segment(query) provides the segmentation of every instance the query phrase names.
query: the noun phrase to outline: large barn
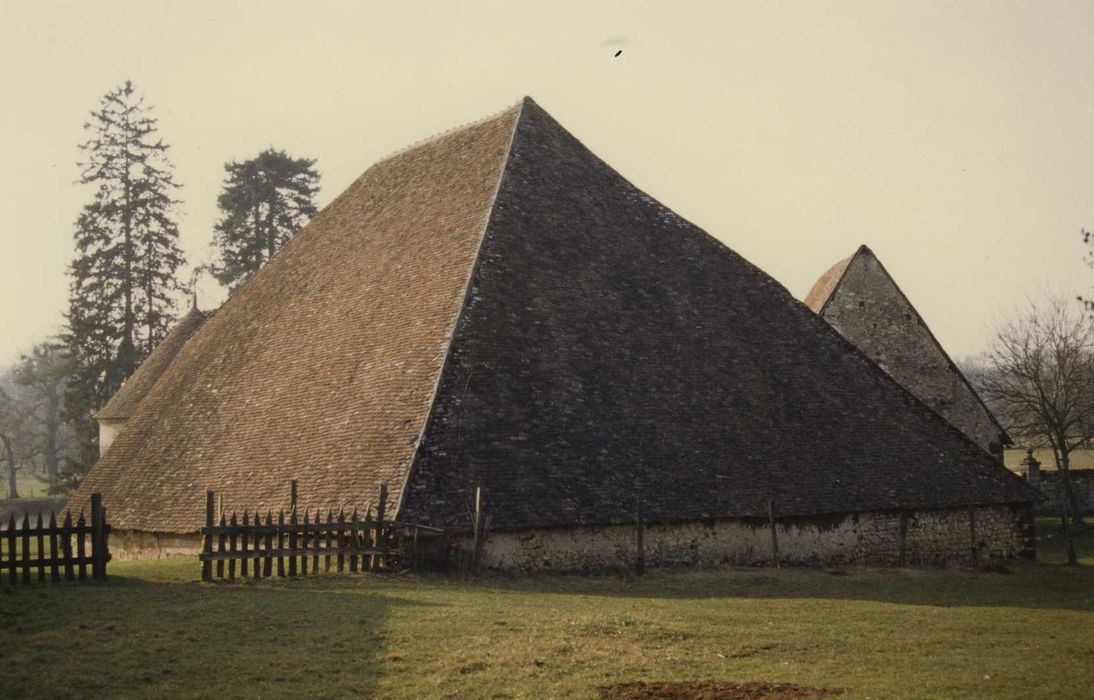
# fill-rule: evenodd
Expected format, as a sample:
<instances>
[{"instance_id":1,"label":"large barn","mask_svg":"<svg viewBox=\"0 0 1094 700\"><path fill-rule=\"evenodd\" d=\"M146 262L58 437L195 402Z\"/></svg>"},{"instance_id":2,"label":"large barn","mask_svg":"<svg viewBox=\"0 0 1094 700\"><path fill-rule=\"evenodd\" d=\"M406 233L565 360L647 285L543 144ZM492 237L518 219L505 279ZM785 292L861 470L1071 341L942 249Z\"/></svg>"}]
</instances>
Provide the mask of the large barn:
<instances>
[{"instance_id":1,"label":"large barn","mask_svg":"<svg viewBox=\"0 0 1094 700\"><path fill-rule=\"evenodd\" d=\"M568 570L611 566L632 556L636 502L643 502L648 563L760 563L771 557L769 515L774 514L784 561L896 563L899 538L910 562L966 559L972 546L986 556L1014 556L1028 547L1030 488L898 383L764 272L628 183L528 98L502 114L421 143L372 166L189 336L141 399L72 501L75 507L102 491L122 556L150 556L196 550L207 488L221 493L227 509L275 509L286 504L288 480L299 479L302 504L364 508L386 482L399 520L468 533L471 496L480 487L492 526L483 561L498 568Z\"/></svg>"}]
</instances>

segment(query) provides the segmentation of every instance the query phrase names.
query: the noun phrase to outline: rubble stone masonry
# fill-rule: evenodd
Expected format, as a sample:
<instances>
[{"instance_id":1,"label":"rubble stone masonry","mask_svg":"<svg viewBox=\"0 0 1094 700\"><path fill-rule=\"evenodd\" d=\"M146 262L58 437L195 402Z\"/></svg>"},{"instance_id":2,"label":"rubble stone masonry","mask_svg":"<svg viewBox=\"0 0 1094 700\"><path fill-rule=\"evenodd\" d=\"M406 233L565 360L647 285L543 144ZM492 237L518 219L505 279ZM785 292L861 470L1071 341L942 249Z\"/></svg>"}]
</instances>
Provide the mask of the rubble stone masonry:
<instances>
[{"instance_id":1,"label":"rubble stone masonry","mask_svg":"<svg viewBox=\"0 0 1094 700\"><path fill-rule=\"evenodd\" d=\"M971 563L974 544L980 562L1030 555L1028 550L1033 533L1027 507L990 506L974 508L975 541L972 536L968 509L913 512L907 515L905 562L911 566ZM612 570L633 565L636 557L636 528L632 524L596 527L560 528L489 534L484 550L484 565L492 569L529 572ZM800 565L897 565L900 557L901 514L897 512L870 512L854 514L794 518L776 521L781 563ZM647 566L671 566L764 565L772 562L771 525L764 519L726 519L710 521L647 526L643 542Z\"/></svg>"}]
</instances>

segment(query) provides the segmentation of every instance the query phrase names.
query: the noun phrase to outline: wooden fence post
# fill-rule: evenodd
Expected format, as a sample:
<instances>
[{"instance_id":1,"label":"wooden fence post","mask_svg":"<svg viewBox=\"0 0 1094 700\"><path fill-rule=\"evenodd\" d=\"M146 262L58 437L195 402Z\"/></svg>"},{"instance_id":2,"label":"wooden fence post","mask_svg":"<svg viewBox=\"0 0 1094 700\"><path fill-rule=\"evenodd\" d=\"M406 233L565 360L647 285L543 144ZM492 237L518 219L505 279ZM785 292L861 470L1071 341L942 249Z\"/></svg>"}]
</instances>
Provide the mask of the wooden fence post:
<instances>
[{"instance_id":1,"label":"wooden fence post","mask_svg":"<svg viewBox=\"0 0 1094 700\"><path fill-rule=\"evenodd\" d=\"M376 565L375 568L378 569L386 565L386 534L384 531L384 525L388 493L388 487L387 483L380 483L379 498L377 509L376 534L376 544L379 554L375 561Z\"/></svg>"},{"instance_id":2,"label":"wooden fence post","mask_svg":"<svg viewBox=\"0 0 1094 700\"><path fill-rule=\"evenodd\" d=\"M331 568L331 557L330 552L332 545L332 536L333 514L329 507L326 520L325 541L324 570L329 572Z\"/></svg>"},{"instance_id":3,"label":"wooden fence post","mask_svg":"<svg viewBox=\"0 0 1094 700\"><path fill-rule=\"evenodd\" d=\"M77 546L77 566L78 572L77 576L78 580L83 581L87 580L86 565L86 541L87 527L85 517L82 510L77 519L75 531Z\"/></svg>"},{"instance_id":4,"label":"wooden fence post","mask_svg":"<svg viewBox=\"0 0 1094 700\"><path fill-rule=\"evenodd\" d=\"M25 585L30 583L30 558L29 554L30 548L30 534L31 528L29 512L25 512L24 516L21 534L22 550L22 581Z\"/></svg>"},{"instance_id":5,"label":"wooden fence post","mask_svg":"<svg viewBox=\"0 0 1094 700\"><path fill-rule=\"evenodd\" d=\"M900 516L898 552L898 566L902 568L906 566L907 558L907 534L909 517L907 512L901 511Z\"/></svg>"},{"instance_id":6,"label":"wooden fence post","mask_svg":"<svg viewBox=\"0 0 1094 700\"><path fill-rule=\"evenodd\" d=\"M62 526L61 545L64 559L65 579L71 582L75 578L73 562L72 542L73 532L73 525L70 511L66 511L65 519ZM12 555L12 560L14 563L14 555ZM14 577L12 581L14 584Z\"/></svg>"},{"instance_id":7,"label":"wooden fence post","mask_svg":"<svg viewBox=\"0 0 1094 700\"><path fill-rule=\"evenodd\" d=\"M51 572L50 577L52 582L56 582L60 581L59 560L60 553L58 545L58 530L55 512L51 510L51 515L49 523L50 534L49 545L51 564Z\"/></svg>"},{"instance_id":8,"label":"wooden fence post","mask_svg":"<svg viewBox=\"0 0 1094 700\"><path fill-rule=\"evenodd\" d=\"M313 551L312 562L312 574L319 574L319 558L318 551L320 547L320 539L321 535L318 529L320 521L320 512L318 507L315 514L314 522L317 528L312 532L310 539L310 545ZM307 508L304 515L307 522L308 513Z\"/></svg>"},{"instance_id":9,"label":"wooden fence post","mask_svg":"<svg viewBox=\"0 0 1094 700\"><path fill-rule=\"evenodd\" d=\"M272 560L271 551L273 547L273 520L272 513L268 508L266 520L265 555L263 567L263 576L267 578L272 577Z\"/></svg>"},{"instance_id":10,"label":"wooden fence post","mask_svg":"<svg viewBox=\"0 0 1094 700\"><path fill-rule=\"evenodd\" d=\"M308 508L305 508L303 520L303 529L301 547L302 552L301 561L301 574L306 576L309 571L308 562L308 551L310 535L309 530L310 521Z\"/></svg>"},{"instance_id":11,"label":"wooden fence post","mask_svg":"<svg viewBox=\"0 0 1094 700\"><path fill-rule=\"evenodd\" d=\"M45 569L45 562L46 558L44 526L44 520L41 511L38 511L38 517L36 535L36 542L38 557L38 581L43 584L46 580Z\"/></svg>"},{"instance_id":12,"label":"wooden fence post","mask_svg":"<svg viewBox=\"0 0 1094 700\"><path fill-rule=\"evenodd\" d=\"M979 565L979 548L977 540L976 519L974 507L971 504L968 508L968 516L970 539L970 557L972 566L976 569Z\"/></svg>"},{"instance_id":13,"label":"wooden fence post","mask_svg":"<svg viewBox=\"0 0 1094 700\"><path fill-rule=\"evenodd\" d=\"M777 531L774 510L774 504L773 500L768 500L768 515L771 534L772 556L774 564L777 570L781 568Z\"/></svg>"},{"instance_id":14,"label":"wooden fence post","mask_svg":"<svg viewBox=\"0 0 1094 700\"><path fill-rule=\"evenodd\" d=\"M292 490L293 492L293 497L291 501L291 508L289 516L289 553L288 576L296 576L297 572L297 522L295 498L295 480L293 480Z\"/></svg>"},{"instance_id":15,"label":"wooden fence post","mask_svg":"<svg viewBox=\"0 0 1094 700\"><path fill-rule=\"evenodd\" d=\"M8 576L9 584L13 586L17 583L17 575L16 566L17 558L16 549L17 545L16 540L16 522L14 513L9 513L9 522L7 530L8 548Z\"/></svg>"},{"instance_id":16,"label":"wooden fence post","mask_svg":"<svg viewBox=\"0 0 1094 700\"><path fill-rule=\"evenodd\" d=\"M233 555L228 563L228 579L234 581L236 572L236 558L234 555L237 550L237 529L238 523L236 513L233 512L229 521L229 525L231 529L229 536L229 552Z\"/></svg>"},{"instance_id":17,"label":"wooden fence post","mask_svg":"<svg viewBox=\"0 0 1094 700\"><path fill-rule=\"evenodd\" d=\"M358 551L359 547L358 534L359 518L356 506L351 513L350 522L349 541L350 545L349 564L349 569L350 573L357 573L358 569L358 560L361 559L361 570L367 569L366 559L363 555L359 557Z\"/></svg>"},{"instance_id":18,"label":"wooden fence post","mask_svg":"<svg viewBox=\"0 0 1094 700\"><path fill-rule=\"evenodd\" d=\"M106 580L107 576L106 567L111 558L109 546L109 535L111 529L108 520L108 509L103 505L100 510L102 526L101 542L102 552L102 580Z\"/></svg>"},{"instance_id":19,"label":"wooden fence post","mask_svg":"<svg viewBox=\"0 0 1094 700\"><path fill-rule=\"evenodd\" d=\"M246 579L249 575L248 543L249 541L249 515L247 510L245 510L242 519L241 551L242 555L240 562L240 572L241 578Z\"/></svg>"},{"instance_id":20,"label":"wooden fence post","mask_svg":"<svg viewBox=\"0 0 1094 700\"><path fill-rule=\"evenodd\" d=\"M643 576L645 569L644 529L645 528L642 497L640 493L636 500L636 552L635 571L637 576Z\"/></svg>"},{"instance_id":21,"label":"wooden fence post","mask_svg":"<svg viewBox=\"0 0 1094 700\"><path fill-rule=\"evenodd\" d=\"M91 498L91 539L92 573L92 580L105 580L105 565L102 538L104 528L101 493L92 493Z\"/></svg>"},{"instance_id":22,"label":"wooden fence post","mask_svg":"<svg viewBox=\"0 0 1094 700\"><path fill-rule=\"evenodd\" d=\"M378 546L378 540L372 516L372 506L370 502L366 507L363 536L365 548L375 551ZM362 568L371 571L377 570L378 558L375 554L366 557L362 557Z\"/></svg>"},{"instance_id":23,"label":"wooden fence post","mask_svg":"<svg viewBox=\"0 0 1094 700\"><path fill-rule=\"evenodd\" d=\"M283 551L285 546L285 530L284 526L285 522L284 514L284 510L280 509L277 523L277 548L278 552L277 559L277 573L278 577L283 577L286 575L285 566L285 560Z\"/></svg>"},{"instance_id":24,"label":"wooden fence post","mask_svg":"<svg viewBox=\"0 0 1094 700\"><path fill-rule=\"evenodd\" d=\"M214 524L214 491L207 491L206 506L206 528L211 529ZM206 557L202 564L202 580L207 582L212 581L212 560ZM207 531L204 538L203 545L203 553L207 555L212 555L212 535Z\"/></svg>"},{"instance_id":25,"label":"wooden fence post","mask_svg":"<svg viewBox=\"0 0 1094 700\"><path fill-rule=\"evenodd\" d=\"M224 534L227 527L225 516L222 510L219 517L219 526L218 528L220 533L217 537L217 550L218 554L223 554L226 550L226 535ZM223 558L218 558L216 562L216 574L217 578L224 578L224 568L225 562Z\"/></svg>"},{"instance_id":26,"label":"wooden fence post","mask_svg":"<svg viewBox=\"0 0 1094 700\"><path fill-rule=\"evenodd\" d=\"M337 555L336 560L338 573L345 571L345 535L344 526L337 529L336 541L337 545ZM344 510L340 510L337 521L340 526L342 526L346 523Z\"/></svg>"}]
</instances>

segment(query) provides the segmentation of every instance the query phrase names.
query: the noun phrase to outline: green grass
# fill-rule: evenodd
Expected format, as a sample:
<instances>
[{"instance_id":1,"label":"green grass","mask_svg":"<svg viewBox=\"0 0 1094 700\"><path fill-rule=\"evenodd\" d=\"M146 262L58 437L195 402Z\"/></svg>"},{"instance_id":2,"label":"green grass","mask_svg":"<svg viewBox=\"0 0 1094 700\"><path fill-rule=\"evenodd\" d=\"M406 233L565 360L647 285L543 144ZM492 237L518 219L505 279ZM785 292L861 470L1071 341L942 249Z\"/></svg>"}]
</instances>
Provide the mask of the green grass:
<instances>
[{"instance_id":1,"label":"green grass","mask_svg":"<svg viewBox=\"0 0 1094 700\"><path fill-rule=\"evenodd\" d=\"M848 697L954 698L1089 697L1094 680L1094 529L1078 535L1085 567L1064 567L1062 549L1048 537L1039 564L1013 564L1011 574L933 570L732 570L652 573L637 582L614 577L491 578L469 581L417 575L359 575L227 584L200 584L198 564L192 559L112 563L110 583L35 585L0 592L0 691L7 697L325 697L372 696L391 698L456 697L516 698L595 697L597 685L634 680L766 680L851 689ZM1056 524L1044 519L1039 528L1046 537Z\"/></svg>"},{"instance_id":2,"label":"green grass","mask_svg":"<svg viewBox=\"0 0 1094 700\"><path fill-rule=\"evenodd\" d=\"M17 472L16 483L20 498L36 498L45 497L47 489L47 485L40 479L38 473L32 473L24 468ZM0 481L0 496L7 499L8 493L8 476L5 470Z\"/></svg>"}]
</instances>

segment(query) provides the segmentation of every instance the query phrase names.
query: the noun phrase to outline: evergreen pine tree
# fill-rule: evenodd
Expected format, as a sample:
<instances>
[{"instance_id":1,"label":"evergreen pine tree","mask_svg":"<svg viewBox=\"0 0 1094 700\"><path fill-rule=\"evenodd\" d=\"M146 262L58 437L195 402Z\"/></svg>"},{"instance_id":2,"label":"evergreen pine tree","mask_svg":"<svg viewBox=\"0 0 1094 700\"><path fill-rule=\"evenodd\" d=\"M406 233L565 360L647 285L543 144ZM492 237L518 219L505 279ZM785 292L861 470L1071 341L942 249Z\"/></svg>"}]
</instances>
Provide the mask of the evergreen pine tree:
<instances>
[{"instance_id":1,"label":"evergreen pine tree","mask_svg":"<svg viewBox=\"0 0 1094 700\"><path fill-rule=\"evenodd\" d=\"M84 127L89 139L79 147L83 152L80 183L96 188L91 202L84 206L75 226L76 256L70 268L71 279L65 339L75 370L65 394L65 410L77 434L78 455L76 469L86 469L97 457L97 430L91 413L103 405L168 331L175 315L171 295L179 288L175 276L184 259L179 247L173 193L178 188L167 153L168 147L158 136L158 124L129 80L122 86L107 93Z\"/></svg>"},{"instance_id":2,"label":"evergreen pine tree","mask_svg":"<svg viewBox=\"0 0 1094 700\"><path fill-rule=\"evenodd\" d=\"M251 159L241 162L229 162L225 166L228 176L218 200L221 216L215 227L214 243L219 250L220 260L213 265L212 272L221 283L235 289L264 264L318 211L313 199L318 192L319 174L314 168L315 159L293 158L283 151L270 148Z\"/></svg>"}]
</instances>

